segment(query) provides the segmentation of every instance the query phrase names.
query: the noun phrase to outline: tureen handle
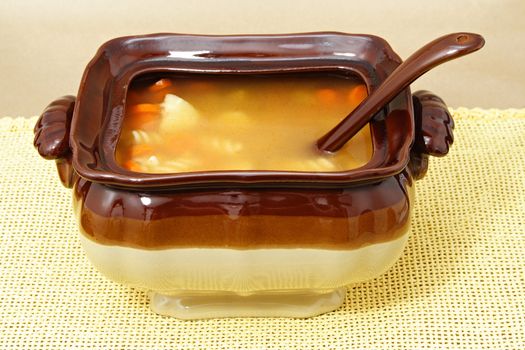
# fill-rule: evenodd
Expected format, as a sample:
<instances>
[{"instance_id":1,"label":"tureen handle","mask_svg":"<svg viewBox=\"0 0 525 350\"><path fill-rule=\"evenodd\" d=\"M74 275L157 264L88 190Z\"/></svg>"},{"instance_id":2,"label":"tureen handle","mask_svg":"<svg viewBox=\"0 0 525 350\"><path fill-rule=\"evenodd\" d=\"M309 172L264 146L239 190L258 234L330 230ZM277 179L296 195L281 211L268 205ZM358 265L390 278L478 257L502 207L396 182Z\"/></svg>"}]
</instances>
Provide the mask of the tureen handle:
<instances>
[{"instance_id":1,"label":"tureen handle","mask_svg":"<svg viewBox=\"0 0 525 350\"><path fill-rule=\"evenodd\" d=\"M428 166L428 159L430 155L440 157L446 155L453 142L453 134L454 122L450 113L444 101L439 97L428 91L417 91L413 95L415 126L415 139L411 150L409 167L415 179L422 179L426 173Z\"/></svg>"},{"instance_id":2,"label":"tureen handle","mask_svg":"<svg viewBox=\"0 0 525 350\"><path fill-rule=\"evenodd\" d=\"M75 176L71 162L71 152L69 144L69 132L76 98L73 96L64 96L55 100L48 105L43 112L37 122L34 129L34 145L42 157L46 159L55 159L61 183L66 187L71 188Z\"/></svg>"}]
</instances>

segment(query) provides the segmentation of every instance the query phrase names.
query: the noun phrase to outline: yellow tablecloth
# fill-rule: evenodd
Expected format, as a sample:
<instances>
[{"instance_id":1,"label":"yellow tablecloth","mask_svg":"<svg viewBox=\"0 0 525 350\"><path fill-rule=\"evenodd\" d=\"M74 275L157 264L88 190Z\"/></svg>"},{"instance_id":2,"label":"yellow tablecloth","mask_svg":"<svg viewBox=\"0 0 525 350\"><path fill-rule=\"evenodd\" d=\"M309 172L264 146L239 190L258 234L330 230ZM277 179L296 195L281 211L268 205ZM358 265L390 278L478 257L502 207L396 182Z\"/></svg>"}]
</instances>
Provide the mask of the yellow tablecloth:
<instances>
[{"instance_id":1,"label":"yellow tablecloth","mask_svg":"<svg viewBox=\"0 0 525 350\"><path fill-rule=\"evenodd\" d=\"M456 141L448 157L432 160L427 177L416 185L416 205L413 220L413 232L403 256L391 270L381 277L349 289L345 305L337 311L309 319L228 319L185 321L159 316L149 310L147 297L143 294L108 281L91 266L81 249L72 212L70 191L60 185L53 163L39 158L32 145L34 119L0 118L0 348L77 348L268 349L332 349L355 348L426 349L446 348L457 349L525 349L525 110L505 110L455 109Z\"/></svg>"}]
</instances>

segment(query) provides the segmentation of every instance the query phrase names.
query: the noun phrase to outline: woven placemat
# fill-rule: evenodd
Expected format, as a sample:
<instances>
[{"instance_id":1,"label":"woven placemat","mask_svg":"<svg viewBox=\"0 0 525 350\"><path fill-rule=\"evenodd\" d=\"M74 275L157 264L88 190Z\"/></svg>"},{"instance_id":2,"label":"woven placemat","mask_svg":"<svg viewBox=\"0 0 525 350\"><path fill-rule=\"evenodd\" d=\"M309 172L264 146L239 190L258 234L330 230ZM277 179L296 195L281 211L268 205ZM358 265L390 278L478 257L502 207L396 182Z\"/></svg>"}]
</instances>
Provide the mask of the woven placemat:
<instances>
[{"instance_id":1,"label":"woven placemat","mask_svg":"<svg viewBox=\"0 0 525 350\"><path fill-rule=\"evenodd\" d=\"M413 232L403 256L389 272L379 278L351 288L344 306L340 310L309 319L249 318L185 321L159 316L150 311L146 295L108 281L93 268L81 250L71 204L71 192L60 185L53 163L39 158L32 145L32 129L36 119L0 118L0 348L20 348L193 349L343 349L348 348L423 349L449 348L454 349L525 349L525 110L504 110L458 109L453 112L457 123L455 144L447 158L431 160L428 176L416 184L416 204L413 220Z\"/></svg>"}]
</instances>

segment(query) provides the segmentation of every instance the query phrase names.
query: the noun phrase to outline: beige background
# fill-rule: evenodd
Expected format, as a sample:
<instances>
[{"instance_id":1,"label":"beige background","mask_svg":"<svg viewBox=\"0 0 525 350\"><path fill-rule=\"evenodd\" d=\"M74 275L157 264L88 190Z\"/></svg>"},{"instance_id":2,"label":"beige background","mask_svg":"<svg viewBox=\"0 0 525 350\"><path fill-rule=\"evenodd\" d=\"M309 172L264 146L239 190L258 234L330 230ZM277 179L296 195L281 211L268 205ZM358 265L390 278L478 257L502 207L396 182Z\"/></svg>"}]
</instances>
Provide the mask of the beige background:
<instances>
[{"instance_id":1,"label":"beige background","mask_svg":"<svg viewBox=\"0 0 525 350\"><path fill-rule=\"evenodd\" d=\"M450 106L489 107L525 107L525 1L521 0L467 0L425 1L412 0L383 2L340 0L297 1L273 0L245 1L165 1L161 0L119 1L19 1L3 0L0 5L0 115L36 115L55 97L76 92L84 67L104 41L117 36L157 32L203 33L225 34L230 33L280 33L330 30L354 33L370 33L384 37L403 58L428 41L448 32L471 31L483 34L488 42L482 51L462 59L438 67L416 82L412 87L429 89L441 95Z\"/></svg>"}]
</instances>

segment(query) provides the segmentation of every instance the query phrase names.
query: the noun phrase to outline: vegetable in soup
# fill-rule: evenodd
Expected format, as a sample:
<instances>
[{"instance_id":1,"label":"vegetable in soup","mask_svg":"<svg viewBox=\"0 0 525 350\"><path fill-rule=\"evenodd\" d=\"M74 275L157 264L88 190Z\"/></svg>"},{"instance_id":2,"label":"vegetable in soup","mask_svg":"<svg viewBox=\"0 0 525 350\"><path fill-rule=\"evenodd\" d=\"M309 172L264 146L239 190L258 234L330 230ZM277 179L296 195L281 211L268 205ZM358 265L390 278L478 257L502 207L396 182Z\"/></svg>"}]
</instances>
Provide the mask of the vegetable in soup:
<instances>
[{"instance_id":1,"label":"vegetable in soup","mask_svg":"<svg viewBox=\"0 0 525 350\"><path fill-rule=\"evenodd\" d=\"M316 140L347 116L367 95L366 86L358 80L334 74L312 74L278 75L258 76L224 75L208 76L181 76L165 77L157 80L139 79L132 82L128 91L122 128L116 151L117 163L132 171L150 173L173 173L218 170L258 170L326 172L350 170L365 165L372 157L372 145L369 127L365 127L335 154L320 153L315 146Z\"/></svg>"}]
</instances>

